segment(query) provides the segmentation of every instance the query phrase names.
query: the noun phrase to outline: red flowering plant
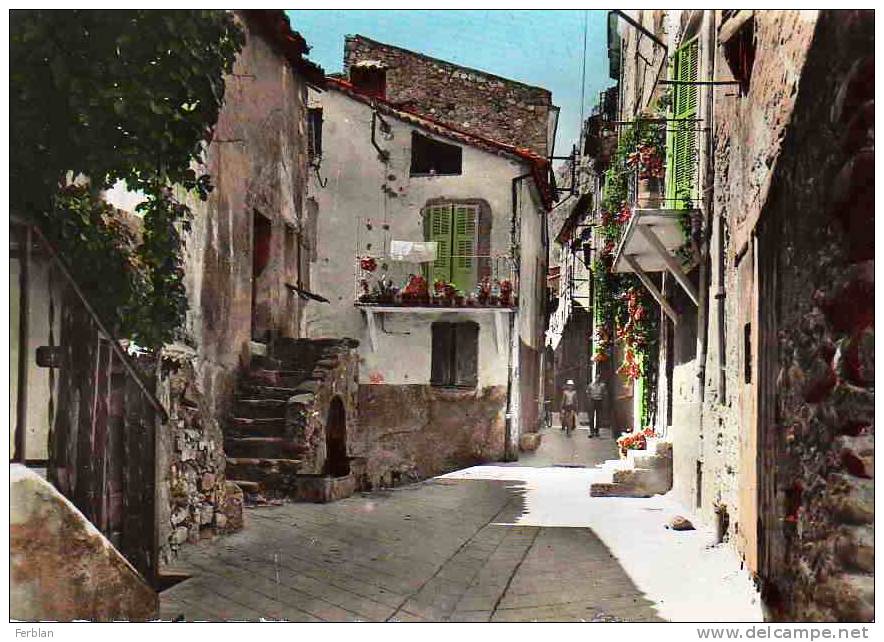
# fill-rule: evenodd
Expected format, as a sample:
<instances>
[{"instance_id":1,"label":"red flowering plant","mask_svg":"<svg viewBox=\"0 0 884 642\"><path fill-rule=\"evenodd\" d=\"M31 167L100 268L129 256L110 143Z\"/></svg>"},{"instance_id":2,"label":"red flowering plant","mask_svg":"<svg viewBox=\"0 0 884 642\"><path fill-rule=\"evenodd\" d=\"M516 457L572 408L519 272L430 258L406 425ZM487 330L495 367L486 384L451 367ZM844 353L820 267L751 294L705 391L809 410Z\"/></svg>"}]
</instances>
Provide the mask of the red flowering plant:
<instances>
[{"instance_id":1,"label":"red flowering plant","mask_svg":"<svg viewBox=\"0 0 884 642\"><path fill-rule=\"evenodd\" d=\"M649 144L640 144L636 150L628 155L626 161L626 166L638 168L639 179L663 178L664 172L663 157L660 150L657 145Z\"/></svg>"},{"instance_id":2,"label":"red flowering plant","mask_svg":"<svg viewBox=\"0 0 884 642\"><path fill-rule=\"evenodd\" d=\"M360 259L360 266L363 271L370 272L374 272L377 268L377 262L375 258L371 257L364 257Z\"/></svg>"},{"instance_id":3,"label":"red flowering plant","mask_svg":"<svg viewBox=\"0 0 884 642\"><path fill-rule=\"evenodd\" d=\"M427 281L423 276L411 274L405 287L401 292L401 298L403 303L415 304L428 303L429 295L429 290Z\"/></svg>"},{"instance_id":4,"label":"red flowering plant","mask_svg":"<svg viewBox=\"0 0 884 642\"><path fill-rule=\"evenodd\" d=\"M513 292L513 286L510 280L505 279L500 282L500 302L502 306L509 306L513 304L512 296Z\"/></svg>"},{"instance_id":5,"label":"red flowering plant","mask_svg":"<svg viewBox=\"0 0 884 642\"><path fill-rule=\"evenodd\" d=\"M647 448L647 440L656 436L655 430L651 427L647 427L641 431L626 433L622 435L616 440L622 456L625 456L628 450L642 450Z\"/></svg>"}]
</instances>

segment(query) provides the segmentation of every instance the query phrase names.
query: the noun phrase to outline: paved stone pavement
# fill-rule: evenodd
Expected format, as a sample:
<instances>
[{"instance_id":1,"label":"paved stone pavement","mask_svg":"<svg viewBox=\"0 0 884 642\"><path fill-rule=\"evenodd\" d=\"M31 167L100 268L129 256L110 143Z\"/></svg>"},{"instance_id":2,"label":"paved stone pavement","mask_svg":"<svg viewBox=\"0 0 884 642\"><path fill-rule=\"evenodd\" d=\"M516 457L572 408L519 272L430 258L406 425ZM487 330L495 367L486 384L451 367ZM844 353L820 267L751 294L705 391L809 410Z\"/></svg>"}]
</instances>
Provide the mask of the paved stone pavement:
<instances>
[{"instance_id":1,"label":"paved stone pavement","mask_svg":"<svg viewBox=\"0 0 884 642\"><path fill-rule=\"evenodd\" d=\"M193 577L161 593L161 619L224 621L286 620L291 621L444 621L467 622L508 621L652 621L660 618L592 529L510 525L523 513L523 491L519 482L436 479L398 489L362 494L328 505L298 503L248 509L244 531L185 548L179 566ZM559 443L565 436L554 434L532 459L535 463L568 455L568 444ZM573 444L596 442L592 454L581 444L581 457L609 456L602 440L588 440L583 432L572 437Z\"/></svg>"},{"instance_id":2,"label":"paved stone pavement","mask_svg":"<svg viewBox=\"0 0 884 642\"><path fill-rule=\"evenodd\" d=\"M570 437L556 425L549 429L541 430L541 446L533 453L522 453L518 461L512 465L536 467L561 466L582 466L591 467L607 459L614 459L618 457L616 445L609 429L600 429L600 437L588 438L589 432L588 427L582 426L573 431Z\"/></svg>"}]
</instances>

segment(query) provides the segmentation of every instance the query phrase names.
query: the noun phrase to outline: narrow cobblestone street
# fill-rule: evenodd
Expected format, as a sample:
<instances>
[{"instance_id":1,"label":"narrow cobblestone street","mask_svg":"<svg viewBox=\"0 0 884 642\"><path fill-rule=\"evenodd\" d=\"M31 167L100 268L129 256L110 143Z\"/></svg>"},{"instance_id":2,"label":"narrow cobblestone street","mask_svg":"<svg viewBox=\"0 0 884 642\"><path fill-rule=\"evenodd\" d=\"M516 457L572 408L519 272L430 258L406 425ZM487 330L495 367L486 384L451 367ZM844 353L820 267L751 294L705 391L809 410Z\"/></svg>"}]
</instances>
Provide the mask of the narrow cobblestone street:
<instances>
[{"instance_id":1,"label":"narrow cobblestone street","mask_svg":"<svg viewBox=\"0 0 884 642\"><path fill-rule=\"evenodd\" d=\"M180 561L194 577L166 591L162 597L162 618L196 620L255 620L414 621L655 620L654 610L591 529L551 528L512 525L524 511L522 483L493 480L452 480L438 479L389 491L367 493L331 505L297 503L251 509L245 531L191 548ZM557 429L550 432L538 452L528 456L520 465L593 464L614 453L612 440L586 440L584 430L567 440Z\"/></svg>"},{"instance_id":2,"label":"narrow cobblestone street","mask_svg":"<svg viewBox=\"0 0 884 642\"><path fill-rule=\"evenodd\" d=\"M366 493L329 505L298 503L250 509L244 531L185 549L179 565L193 577L162 593L162 618L191 620L392 621L661 621L660 609L637 587L623 565L591 527L520 525L530 510L525 500L531 483L489 477L499 474L513 477L549 473L560 491L575 485L584 502L606 502L588 497L587 474L599 474L594 465L615 454L614 442L603 433L603 439L588 440L584 429L567 438L556 427L545 434L542 447L513 466L482 466L394 490ZM673 537L658 524L658 537ZM486 479L451 478L478 475Z\"/></svg>"}]
</instances>

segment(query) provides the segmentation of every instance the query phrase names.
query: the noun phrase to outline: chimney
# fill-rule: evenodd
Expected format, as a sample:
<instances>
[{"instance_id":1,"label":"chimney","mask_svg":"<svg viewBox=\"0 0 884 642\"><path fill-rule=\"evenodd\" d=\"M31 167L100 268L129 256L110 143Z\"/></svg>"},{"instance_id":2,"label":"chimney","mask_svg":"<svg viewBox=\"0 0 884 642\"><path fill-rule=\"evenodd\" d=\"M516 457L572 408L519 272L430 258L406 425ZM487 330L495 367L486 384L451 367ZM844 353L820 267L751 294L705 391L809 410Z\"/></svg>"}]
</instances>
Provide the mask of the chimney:
<instances>
[{"instance_id":1,"label":"chimney","mask_svg":"<svg viewBox=\"0 0 884 642\"><path fill-rule=\"evenodd\" d=\"M364 60L351 65L349 70L350 82L357 91L362 94L383 99L386 97L386 77L387 67L382 62L373 60Z\"/></svg>"}]
</instances>

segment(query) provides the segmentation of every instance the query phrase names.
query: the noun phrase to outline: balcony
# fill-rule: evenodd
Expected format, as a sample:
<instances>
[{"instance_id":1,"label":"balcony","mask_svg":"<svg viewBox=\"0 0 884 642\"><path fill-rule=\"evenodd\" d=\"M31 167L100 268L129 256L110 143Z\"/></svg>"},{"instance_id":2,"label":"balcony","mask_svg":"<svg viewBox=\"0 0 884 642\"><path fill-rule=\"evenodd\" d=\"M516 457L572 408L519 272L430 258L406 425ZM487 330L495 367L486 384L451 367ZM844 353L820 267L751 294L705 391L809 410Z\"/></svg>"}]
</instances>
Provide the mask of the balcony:
<instances>
[{"instance_id":1,"label":"balcony","mask_svg":"<svg viewBox=\"0 0 884 642\"><path fill-rule=\"evenodd\" d=\"M423 309L440 310L444 309L467 310L510 310L518 307L518 280L513 260L509 255L453 255L449 257L454 266L453 277L445 278L446 274L437 267L438 261L408 261L393 258L389 256L356 256L355 265L355 304L360 307L370 307L378 310Z\"/></svg>"},{"instance_id":2,"label":"balcony","mask_svg":"<svg viewBox=\"0 0 884 642\"><path fill-rule=\"evenodd\" d=\"M515 312L519 301L517 275L512 257L505 255L454 255L447 257L453 267L454 279L434 278L445 275L447 265L440 266L438 260L403 260L386 255L355 257L355 306L365 313L368 326L371 350L377 350L377 316L391 313L424 314L455 313L468 314L494 314L496 345L502 354L506 348L506 316Z\"/></svg>"}]
</instances>

